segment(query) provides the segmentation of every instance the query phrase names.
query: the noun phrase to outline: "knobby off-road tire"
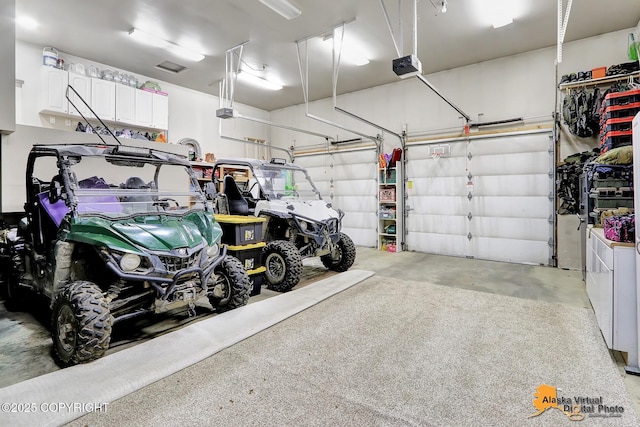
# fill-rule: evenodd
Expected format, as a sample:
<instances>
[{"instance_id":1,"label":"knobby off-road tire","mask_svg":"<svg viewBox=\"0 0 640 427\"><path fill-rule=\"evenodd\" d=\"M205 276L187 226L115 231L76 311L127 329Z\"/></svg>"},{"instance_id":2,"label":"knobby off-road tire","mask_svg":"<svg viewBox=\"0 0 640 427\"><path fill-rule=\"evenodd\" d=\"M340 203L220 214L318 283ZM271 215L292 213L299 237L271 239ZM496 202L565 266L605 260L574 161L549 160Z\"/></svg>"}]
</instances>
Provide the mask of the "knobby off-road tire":
<instances>
[{"instance_id":1,"label":"knobby off-road tire","mask_svg":"<svg viewBox=\"0 0 640 427\"><path fill-rule=\"evenodd\" d=\"M268 243L264 248L262 254L263 263L266 268L265 277L269 289L279 292L287 292L297 285L301 277L303 264L301 256L298 250L294 244L288 241L281 240L277 240Z\"/></svg>"},{"instance_id":2,"label":"knobby off-road tire","mask_svg":"<svg viewBox=\"0 0 640 427\"><path fill-rule=\"evenodd\" d=\"M89 362L102 357L108 348L110 343L113 320L107 303L99 287L93 283L85 281L77 281L61 287L54 301L52 312L52 334L54 354L59 364L64 367L76 364Z\"/></svg>"},{"instance_id":3,"label":"knobby off-road tire","mask_svg":"<svg viewBox=\"0 0 640 427\"><path fill-rule=\"evenodd\" d=\"M324 266L330 270L338 272L343 272L348 270L354 263L356 256L356 249L354 244L350 238L345 233L340 233L340 238L337 244L337 250L334 254L322 255L321 260Z\"/></svg>"},{"instance_id":4,"label":"knobby off-road tire","mask_svg":"<svg viewBox=\"0 0 640 427\"><path fill-rule=\"evenodd\" d=\"M224 312L247 304L250 296L251 287L251 283L247 273L242 264L238 259L232 256L225 256L224 260L216 267L215 272L216 277L215 282L209 285L210 288L208 296L211 306L218 312Z\"/></svg>"},{"instance_id":5,"label":"knobby off-road tire","mask_svg":"<svg viewBox=\"0 0 640 427\"><path fill-rule=\"evenodd\" d=\"M24 311L27 306L25 291L19 288L17 283L18 279L9 272L0 273L0 282L2 282L2 291L0 295L5 300L4 302L5 308L9 311Z\"/></svg>"}]
</instances>

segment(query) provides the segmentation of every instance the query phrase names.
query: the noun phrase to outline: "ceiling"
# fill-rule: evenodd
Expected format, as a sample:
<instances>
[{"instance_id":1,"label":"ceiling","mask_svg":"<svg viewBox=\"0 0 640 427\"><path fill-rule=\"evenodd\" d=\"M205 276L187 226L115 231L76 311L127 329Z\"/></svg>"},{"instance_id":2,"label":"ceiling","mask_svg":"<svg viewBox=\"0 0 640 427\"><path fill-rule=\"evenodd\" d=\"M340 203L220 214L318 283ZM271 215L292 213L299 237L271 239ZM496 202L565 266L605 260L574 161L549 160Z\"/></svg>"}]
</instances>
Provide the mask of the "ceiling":
<instances>
[{"instance_id":1,"label":"ceiling","mask_svg":"<svg viewBox=\"0 0 640 427\"><path fill-rule=\"evenodd\" d=\"M255 89L240 83L236 85L235 101L270 111L304 102L295 41L326 33L345 21L345 39L357 40L370 60L369 64L359 67L343 65L339 68L338 93L346 93L399 80L391 68L391 61L397 56L380 0L292 0L302 9L302 15L288 21L257 0L18 0L16 4L16 16L28 15L40 22L37 30L16 29L17 39L43 46L53 46L63 52L199 91L218 95L218 83L225 75L225 51L246 42L243 51L245 66L259 69L262 76L281 82L285 88L276 92ZM513 24L495 30L482 16L488 0L448 0L448 11L444 15L433 5L441 0L418 0L418 54L426 74L555 45L556 41L557 3L552 0L510 0L515 15ZM640 0L580 0L573 3L564 42L637 26L640 17ZM309 65L309 100L331 97L332 92L332 67L331 50L322 50L318 38L311 38L307 45ZM194 45L207 57L199 62L183 60L163 50L134 42L126 33L134 27L176 43ZM404 55L412 52L412 0L383 0L397 35L399 21L403 23ZM154 67L167 60L186 66L186 70L178 74L172 74ZM399 9L404 17L399 20Z\"/></svg>"}]
</instances>

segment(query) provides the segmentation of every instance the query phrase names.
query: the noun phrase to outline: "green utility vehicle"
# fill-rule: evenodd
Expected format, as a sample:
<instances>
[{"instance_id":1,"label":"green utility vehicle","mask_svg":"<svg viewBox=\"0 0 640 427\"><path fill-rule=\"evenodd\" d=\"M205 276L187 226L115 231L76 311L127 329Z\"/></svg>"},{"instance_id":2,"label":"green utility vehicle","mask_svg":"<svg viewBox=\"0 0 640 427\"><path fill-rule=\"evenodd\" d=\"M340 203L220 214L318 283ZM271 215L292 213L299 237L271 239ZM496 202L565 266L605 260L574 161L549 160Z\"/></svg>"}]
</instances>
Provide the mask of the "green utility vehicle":
<instances>
[{"instance_id":1,"label":"green utility vehicle","mask_svg":"<svg viewBox=\"0 0 640 427\"><path fill-rule=\"evenodd\" d=\"M226 249L220 247L222 232L187 160L175 154L148 148L101 144L75 145L35 145L29 154L26 171L26 194L25 215L16 227L6 227L0 231L0 278L9 304L26 304L36 294L43 295L50 303L54 354L61 366L88 362L103 356L109 345L113 326L132 317L184 307L194 317L196 300L207 297L214 310L223 311L247 304L251 286L246 271L237 259L226 255Z\"/></svg>"}]
</instances>

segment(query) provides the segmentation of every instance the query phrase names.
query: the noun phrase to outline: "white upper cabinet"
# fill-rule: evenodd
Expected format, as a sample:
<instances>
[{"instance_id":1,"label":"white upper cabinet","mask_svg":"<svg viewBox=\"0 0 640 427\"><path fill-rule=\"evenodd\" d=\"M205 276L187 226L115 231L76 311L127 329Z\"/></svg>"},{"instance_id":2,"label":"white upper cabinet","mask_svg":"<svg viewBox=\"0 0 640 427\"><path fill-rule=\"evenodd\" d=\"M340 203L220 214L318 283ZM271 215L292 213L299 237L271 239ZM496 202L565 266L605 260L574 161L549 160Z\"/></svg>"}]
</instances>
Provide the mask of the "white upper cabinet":
<instances>
[{"instance_id":1,"label":"white upper cabinet","mask_svg":"<svg viewBox=\"0 0 640 427\"><path fill-rule=\"evenodd\" d=\"M40 110L47 112L68 114L68 103L65 94L68 84L69 72L48 66L42 66L40 72L41 87L40 94Z\"/></svg>"},{"instance_id":2,"label":"white upper cabinet","mask_svg":"<svg viewBox=\"0 0 640 427\"><path fill-rule=\"evenodd\" d=\"M68 113L75 116L83 115L85 117L89 118L91 114L89 108L80 98L80 97L89 105L91 105L91 78L84 75L69 72L68 75L69 85L76 91L78 95L71 90L69 90L69 98L70 100L68 108Z\"/></svg>"},{"instance_id":3,"label":"white upper cabinet","mask_svg":"<svg viewBox=\"0 0 640 427\"><path fill-rule=\"evenodd\" d=\"M133 87L120 84L115 84L115 90L116 108L115 113L117 122L135 124L136 102L136 89Z\"/></svg>"},{"instance_id":4,"label":"white upper cabinet","mask_svg":"<svg viewBox=\"0 0 640 427\"><path fill-rule=\"evenodd\" d=\"M108 124L115 122L120 126L129 125L141 128L161 130L168 130L168 96L97 78L93 78L83 75L43 65L40 70L40 80L39 111L47 114L78 117L82 115L88 119L95 119L89 108L80 98L88 104L98 117ZM69 89L67 100L67 89L70 85L77 93Z\"/></svg>"},{"instance_id":5,"label":"white upper cabinet","mask_svg":"<svg viewBox=\"0 0 640 427\"><path fill-rule=\"evenodd\" d=\"M136 90L135 97L135 121L136 125L143 127L152 127L153 121L153 93L147 91L141 90Z\"/></svg>"},{"instance_id":6,"label":"white upper cabinet","mask_svg":"<svg viewBox=\"0 0 640 427\"><path fill-rule=\"evenodd\" d=\"M153 119L151 127L158 129L168 129L168 96L154 93L152 99L153 103L152 111Z\"/></svg>"},{"instance_id":7,"label":"white upper cabinet","mask_svg":"<svg viewBox=\"0 0 640 427\"><path fill-rule=\"evenodd\" d=\"M96 115L103 120L110 121L115 121L115 98L116 100L115 86L115 82L100 79L92 78L92 107Z\"/></svg>"}]
</instances>

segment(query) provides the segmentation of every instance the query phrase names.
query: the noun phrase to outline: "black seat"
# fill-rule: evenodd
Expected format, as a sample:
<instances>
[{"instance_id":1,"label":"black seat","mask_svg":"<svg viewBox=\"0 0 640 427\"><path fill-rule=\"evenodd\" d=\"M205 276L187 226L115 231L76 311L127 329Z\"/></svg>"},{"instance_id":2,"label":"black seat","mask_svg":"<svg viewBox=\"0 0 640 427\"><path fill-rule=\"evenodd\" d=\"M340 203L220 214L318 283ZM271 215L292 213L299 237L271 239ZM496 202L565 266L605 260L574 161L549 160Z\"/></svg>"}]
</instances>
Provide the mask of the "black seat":
<instances>
[{"instance_id":1,"label":"black seat","mask_svg":"<svg viewBox=\"0 0 640 427\"><path fill-rule=\"evenodd\" d=\"M123 202L146 203L153 203L153 198L151 194L140 194L143 192L149 192L149 186L141 178L136 176L132 176L125 181L124 188L129 189L136 189L141 190L141 193L136 194L123 197L122 200Z\"/></svg>"},{"instance_id":2,"label":"black seat","mask_svg":"<svg viewBox=\"0 0 640 427\"><path fill-rule=\"evenodd\" d=\"M226 196L228 201L229 211L230 214L244 215L248 215L249 211L248 204L247 200L245 199L236 184L232 176L226 175L224 178L224 193Z\"/></svg>"}]
</instances>

